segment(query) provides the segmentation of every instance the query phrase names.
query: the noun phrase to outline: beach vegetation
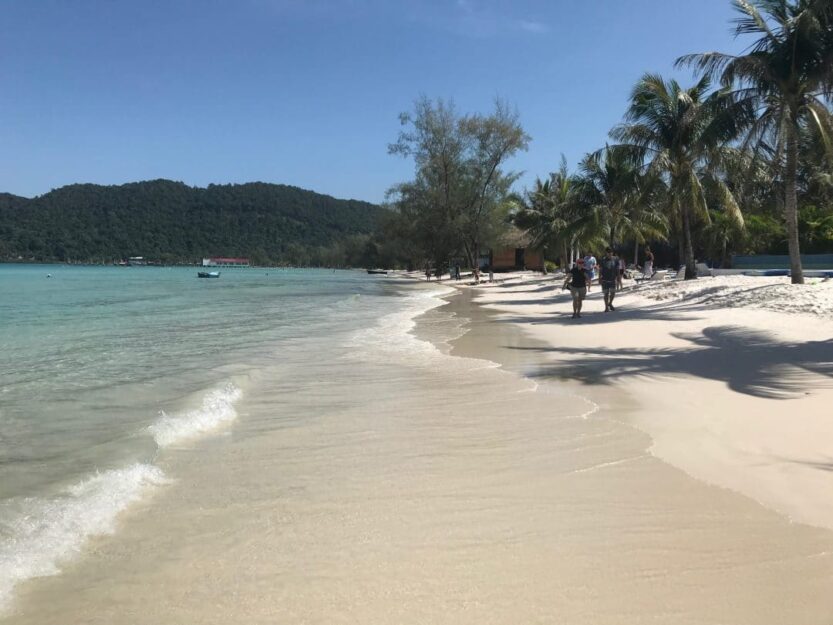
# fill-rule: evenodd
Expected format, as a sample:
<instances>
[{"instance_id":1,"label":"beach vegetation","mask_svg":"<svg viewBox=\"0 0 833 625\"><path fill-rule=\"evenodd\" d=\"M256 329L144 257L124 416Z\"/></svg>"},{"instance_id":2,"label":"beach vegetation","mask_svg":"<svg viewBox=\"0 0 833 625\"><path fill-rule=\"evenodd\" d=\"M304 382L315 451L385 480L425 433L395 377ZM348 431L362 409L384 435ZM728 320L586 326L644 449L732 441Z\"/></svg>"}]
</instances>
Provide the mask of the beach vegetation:
<instances>
[{"instance_id":1,"label":"beach vegetation","mask_svg":"<svg viewBox=\"0 0 833 625\"><path fill-rule=\"evenodd\" d=\"M412 235L416 253L424 263L439 266L453 256L464 256L472 267L476 265L482 249L491 245L503 230L506 215L511 207L509 196L519 174L504 169L505 162L518 152L527 149L530 139L521 126L518 116L505 102L497 100L490 114L460 114L452 102L421 97L415 102L414 111L400 115L401 130L395 142L389 146L389 153L414 159L415 175L412 180L396 185L389 190L388 196L395 211L402 219L401 230Z\"/></svg>"},{"instance_id":2,"label":"beach vegetation","mask_svg":"<svg viewBox=\"0 0 833 625\"><path fill-rule=\"evenodd\" d=\"M7 260L21 258L25 260L71 262L109 262L138 255L164 263L192 263L207 255L247 256L258 265L337 266L364 266L366 254L374 250L368 245L386 211L379 206L354 200L341 200L290 186L259 183L236 185L209 185L206 189L168 180L155 180L114 186L79 184L63 187L32 199L6 195L0 197L0 256Z\"/></svg>"},{"instance_id":3,"label":"beach vegetation","mask_svg":"<svg viewBox=\"0 0 833 625\"><path fill-rule=\"evenodd\" d=\"M735 36L751 35L757 38L745 54L733 55L717 52L687 55L677 60L678 65L695 67L704 77L717 77L736 103L748 105L754 112L754 119L746 125L743 146L768 159L777 172L783 191L783 207L793 283L803 283L800 253L799 212L799 171L801 156L800 148L801 134L808 131L816 132L828 152L833 151L833 118L825 102L833 91L833 8L828 0L735 0L734 5L739 14L735 28Z\"/></svg>"},{"instance_id":4,"label":"beach vegetation","mask_svg":"<svg viewBox=\"0 0 833 625\"><path fill-rule=\"evenodd\" d=\"M594 222L589 211L582 213L582 208L576 200L575 183L577 178L569 174L566 161L562 155L561 167L545 180L537 179L532 189L522 194L514 194L511 199L511 209L508 216L511 223L525 232L529 239L529 248L540 251L545 255L557 256L562 267L572 260L572 251L586 243L590 229Z\"/></svg>"},{"instance_id":5,"label":"beach vegetation","mask_svg":"<svg viewBox=\"0 0 833 625\"><path fill-rule=\"evenodd\" d=\"M690 87L684 88L675 79L667 80L656 74L645 74L633 89L624 122L611 130L611 137L620 142L620 148L633 151L643 160L648 173L662 178L667 186L669 216L678 234L686 279L696 278L696 272L692 230L697 220L709 222L709 190L721 198L724 210L741 224L741 211L721 172L721 164L726 155L724 148L738 135L739 129L749 114L748 106L737 105L722 91L711 91L710 78L703 77Z\"/></svg>"},{"instance_id":6,"label":"beach vegetation","mask_svg":"<svg viewBox=\"0 0 833 625\"><path fill-rule=\"evenodd\" d=\"M643 168L640 152L624 146L607 146L601 150L587 155L580 165L577 188L577 200L589 208L607 245L615 249L620 249L626 240L634 243L634 257L638 256L638 246L650 240L663 241L667 239L669 221L664 209L668 201L668 194L662 177Z\"/></svg>"}]
</instances>

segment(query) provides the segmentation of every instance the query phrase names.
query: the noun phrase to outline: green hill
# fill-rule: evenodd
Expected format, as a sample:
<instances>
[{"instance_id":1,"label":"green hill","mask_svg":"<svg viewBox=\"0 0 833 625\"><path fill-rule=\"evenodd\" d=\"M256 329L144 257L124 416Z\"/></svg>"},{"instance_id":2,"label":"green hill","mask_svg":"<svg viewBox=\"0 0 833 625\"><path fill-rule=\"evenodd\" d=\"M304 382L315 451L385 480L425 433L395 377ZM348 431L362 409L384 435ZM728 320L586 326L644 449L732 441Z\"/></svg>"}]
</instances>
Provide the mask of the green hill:
<instances>
[{"instance_id":1,"label":"green hill","mask_svg":"<svg viewBox=\"0 0 833 625\"><path fill-rule=\"evenodd\" d=\"M261 183L234 185L210 185L205 189L167 180L154 180L114 186L83 184L69 185L31 199L0 192L0 260L14 260L104 262L139 255L165 262L192 262L206 255L248 256L257 264L277 263L338 265L352 262L350 256L360 254L375 229L384 209L366 202L339 199L290 186Z\"/></svg>"}]
</instances>

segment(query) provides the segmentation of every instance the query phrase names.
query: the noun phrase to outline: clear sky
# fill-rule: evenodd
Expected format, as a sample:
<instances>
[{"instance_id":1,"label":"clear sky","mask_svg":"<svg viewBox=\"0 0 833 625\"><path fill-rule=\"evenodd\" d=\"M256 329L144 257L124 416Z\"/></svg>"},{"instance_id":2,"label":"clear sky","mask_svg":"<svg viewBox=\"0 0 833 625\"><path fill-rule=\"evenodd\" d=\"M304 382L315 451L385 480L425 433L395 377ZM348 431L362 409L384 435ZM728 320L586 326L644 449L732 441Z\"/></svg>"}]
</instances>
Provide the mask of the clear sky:
<instances>
[{"instance_id":1,"label":"clear sky","mask_svg":"<svg viewBox=\"0 0 833 625\"><path fill-rule=\"evenodd\" d=\"M532 142L529 151L510 161L509 168L524 171L523 186L557 168L562 152L572 168L583 154L604 145L610 127L620 121L632 85L646 71L678 76L687 84L690 75L672 70L675 57L688 52L741 49L731 34L730 0L401 0L0 0L0 190L30 197L73 182L111 184L165 177L191 184L261 181L290 184L345 198L382 202L386 188L413 175L412 163L386 153L399 130L398 113L409 110L418 95L453 99L461 112L488 112L496 95L515 105Z\"/></svg>"}]
</instances>

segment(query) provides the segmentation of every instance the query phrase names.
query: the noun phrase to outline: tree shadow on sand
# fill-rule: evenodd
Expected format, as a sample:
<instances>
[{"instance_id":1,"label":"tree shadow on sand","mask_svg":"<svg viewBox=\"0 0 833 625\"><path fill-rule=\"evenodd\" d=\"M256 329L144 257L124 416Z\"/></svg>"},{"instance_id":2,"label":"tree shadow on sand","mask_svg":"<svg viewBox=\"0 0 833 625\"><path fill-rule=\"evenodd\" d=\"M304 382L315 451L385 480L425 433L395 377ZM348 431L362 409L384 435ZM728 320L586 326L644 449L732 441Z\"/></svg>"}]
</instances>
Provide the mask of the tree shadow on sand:
<instances>
[{"instance_id":1,"label":"tree shadow on sand","mask_svg":"<svg viewBox=\"0 0 833 625\"><path fill-rule=\"evenodd\" d=\"M692 345L686 347L653 349L641 348L624 349L551 347L515 347L510 349L527 349L575 356L572 362L544 366L531 377L553 377L577 380L587 384L607 384L637 376L652 377L686 375L721 381L736 392L763 398L786 399L804 394L808 391L808 374L816 374L828 378L823 384L833 387L833 339L803 342L783 342L764 332L733 326L715 326L706 328L700 333L673 333L674 337L687 341ZM817 387L819 383L817 378L811 383Z\"/></svg>"},{"instance_id":2,"label":"tree shadow on sand","mask_svg":"<svg viewBox=\"0 0 833 625\"><path fill-rule=\"evenodd\" d=\"M692 321L701 318L695 315L704 307L694 305L682 306L677 303L670 304L666 302L634 308L618 308L615 313L604 313L601 309L604 305L601 294L585 301L581 319L572 319L571 311L565 308L535 316L526 313L516 314L503 312L497 321L507 323L517 323L537 325L563 325L569 327L617 323L622 321L649 319L655 321ZM490 305L527 305L569 303L569 295L565 296L554 296L550 299L513 300L490 302Z\"/></svg>"}]
</instances>

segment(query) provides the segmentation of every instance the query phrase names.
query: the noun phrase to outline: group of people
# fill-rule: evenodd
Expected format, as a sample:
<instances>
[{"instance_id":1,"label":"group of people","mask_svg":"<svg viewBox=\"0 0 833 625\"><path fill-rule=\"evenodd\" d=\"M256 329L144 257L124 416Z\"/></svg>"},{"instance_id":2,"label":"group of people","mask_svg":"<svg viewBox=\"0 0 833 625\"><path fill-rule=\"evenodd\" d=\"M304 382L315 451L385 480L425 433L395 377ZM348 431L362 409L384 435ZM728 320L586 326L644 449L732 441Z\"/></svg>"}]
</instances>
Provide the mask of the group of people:
<instances>
[{"instance_id":1,"label":"group of people","mask_svg":"<svg viewBox=\"0 0 833 625\"><path fill-rule=\"evenodd\" d=\"M611 312L616 310L613 304L616 291L621 289L625 270L625 263L624 259L615 254L613 248L607 247L605 251L605 256L599 261L591 254L577 260L576 264L569 270L563 288L569 289L572 295L573 313L572 318L580 318L583 302L590 288L598 270L598 281L603 293L605 305L605 312Z\"/></svg>"},{"instance_id":2,"label":"group of people","mask_svg":"<svg viewBox=\"0 0 833 625\"><path fill-rule=\"evenodd\" d=\"M461 280L461 269L459 264L456 264L449 268L450 277L457 281ZM475 284L479 284L481 280L480 276L481 272L481 268L476 266L472 271L472 277ZM494 271L491 265L486 268L488 272L490 283L494 281ZM426 280L431 281L432 273L430 266L426 266L425 271ZM433 274L436 279L440 280L443 274L441 269L437 269Z\"/></svg>"}]
</instances>

